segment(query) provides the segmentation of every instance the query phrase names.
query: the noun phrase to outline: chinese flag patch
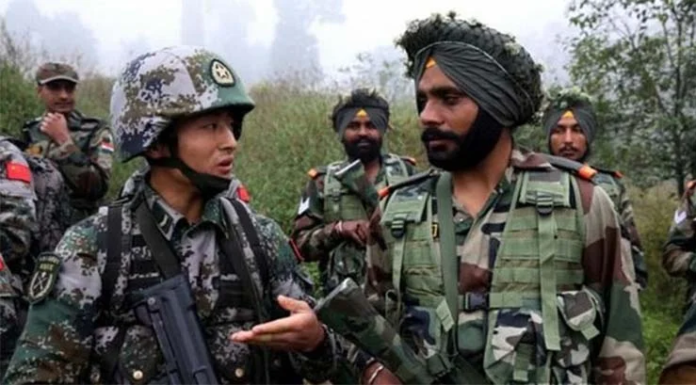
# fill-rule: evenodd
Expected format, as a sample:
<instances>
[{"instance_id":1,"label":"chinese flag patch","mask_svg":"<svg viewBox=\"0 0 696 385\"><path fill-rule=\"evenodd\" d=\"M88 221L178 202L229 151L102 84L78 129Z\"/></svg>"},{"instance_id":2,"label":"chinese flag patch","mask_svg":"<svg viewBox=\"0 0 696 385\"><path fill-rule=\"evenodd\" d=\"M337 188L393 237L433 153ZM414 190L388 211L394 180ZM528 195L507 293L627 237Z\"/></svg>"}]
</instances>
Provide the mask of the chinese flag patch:
<instances>
[{"instance_id":1,"label":"chinese flag patch","mask_svg":"<svg viewBox=\"0 0 696 385\"><path fill-rule=\"evenodd\" d=\"M7 179L11 180L15 180L22 181L26 183L31 183L31 172L28 166L24 164L16 162L10 162L6 164L6 175Z\"/></svg>"},{"instance_id":2,"label":"chinese flag patch","mask_svg":"<svg viewBox=\"0 0 696 385\"><path fill-rule=\"evenodd\" d=\"M240 200L246 203L249 203L251 198L249 193L245 186L241 185L237 188L237 195Z\"/></svg>"}]
</instances>

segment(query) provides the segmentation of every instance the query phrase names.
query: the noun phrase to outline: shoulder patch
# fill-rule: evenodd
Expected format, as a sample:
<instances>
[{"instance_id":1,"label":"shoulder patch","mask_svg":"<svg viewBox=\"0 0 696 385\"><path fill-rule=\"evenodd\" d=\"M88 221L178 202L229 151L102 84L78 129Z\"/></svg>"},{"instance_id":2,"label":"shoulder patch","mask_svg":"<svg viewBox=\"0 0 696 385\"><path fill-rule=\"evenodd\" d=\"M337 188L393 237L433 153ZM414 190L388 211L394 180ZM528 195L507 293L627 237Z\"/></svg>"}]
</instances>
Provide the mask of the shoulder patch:
<instances>
[{"instance_id":1,"label":"shoulder patch","mask_svg":"<svg viewBox=\"0 0 696 385\"><path fill-rule=\"evenodd\" d=\"M60 259L54 254L50 253L40 254L36 262L36 266L29 283L27 294L30 303L34 304L43 300L52 290L56 282L60 266Z\"/></svg>"},{"instance_id":2,"label":"shoulder patch","mask_svg":"<svg viewBox=\"0 0 696 385\"><path fill-rule=\"evenodd\" d=\"M236 194L237 194L238 199L239 199L245 203L249 203L251 199L249 192L244 185L240 184L237 188Z\"/></svg>"},{"instance_id":3,"label":"shoulder patch","mask_svg":"<svg viewBox=\"0 0 696 385\"><path fill-rule=\"evenodd\" d=\"M8 180L12 180L21 181L27 183L31 183L31 173L30 168L26 165L22 163L16 162L7 162L6 165L6 176Z\"/></svg>"}]
</instances>

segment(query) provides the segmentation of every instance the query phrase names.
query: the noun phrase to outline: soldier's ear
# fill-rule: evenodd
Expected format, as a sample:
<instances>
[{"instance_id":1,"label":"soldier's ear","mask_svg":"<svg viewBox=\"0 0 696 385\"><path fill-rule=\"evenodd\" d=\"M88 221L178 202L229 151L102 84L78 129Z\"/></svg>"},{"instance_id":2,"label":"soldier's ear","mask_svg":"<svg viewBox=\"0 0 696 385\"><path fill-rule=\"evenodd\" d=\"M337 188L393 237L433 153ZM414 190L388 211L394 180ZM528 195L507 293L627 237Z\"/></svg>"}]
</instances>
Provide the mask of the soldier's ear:
<instances>
[{"instance_id":1,"label":"soldier's ear","mask_svg":"<svg viewBox=\"0 0 696 385\"><path fill-rule=\"evenodd\" d=\"M158 141L152 145L145 151L145 155L146 159L161 159L171 157L171 152L168 145L165 144L160 141Z\"/></svg>"}]
</instances>

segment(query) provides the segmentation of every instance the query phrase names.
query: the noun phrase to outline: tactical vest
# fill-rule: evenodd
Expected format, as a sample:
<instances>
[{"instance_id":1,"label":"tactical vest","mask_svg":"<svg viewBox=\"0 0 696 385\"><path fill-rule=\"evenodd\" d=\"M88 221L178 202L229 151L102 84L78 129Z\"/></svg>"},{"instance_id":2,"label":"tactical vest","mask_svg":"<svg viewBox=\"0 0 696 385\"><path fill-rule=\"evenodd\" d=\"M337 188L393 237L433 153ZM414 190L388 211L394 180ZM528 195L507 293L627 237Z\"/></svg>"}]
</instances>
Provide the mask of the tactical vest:
<instances>
[{"instance_id":1,"label":"tactical vest","mask_svg":"<svg viewBox=\"0 0 696 385\"><path fill-rule=\"evenodd\" d=\"M325 294L327 294L346 278L351 278L360 284L364 281L366 267L365 250L352 242L344 241L331 250L329 257L320 263L319 267L320 273L320 281ZM324 179L324 219L326 223L355 220L369 220L368 215L361 199L342 185L334 174L347 165L343 160L329 164ZM384 158L383 165L386 178L375 186L377 190L404 180L408 177L408 169L402 158L388 153Z\"/></svg>"},{"instance_id":2,"label":"tactical vest","mask_svg":"<svg viewBox=\"0 0 696 385\"><path fill-rule=\"evenodd\" d=\"M133 316L133 299L138 291L160 283L164 279L141 234L133 234L134 217L133 212L137 204L137 197L130 202L118 201L109 207L104 223L98 227L98 250L106 250L106 265L102 278L101 307L108 310L102 312L96 322L95 335L113 335L110 344L97 350L88 376L91 382L128 382L145 383L167 380L155 377L158 373L163 360L137 356L137 350L151 349L156 340L142 337L153 334ZM261 316L254 311L254 307L238 273L224 253L220 253L220 274L213 284L220 294L213 308L209 310L210 316L200 322L203 328L213 332L231 323L249 325L264 321L266 315ZM262 307L268 308L270 304L268 257L260 242L258 231L251 221L248 213L235 205L234 209L239 218L238 222L227 221L230 231L247 237L259 275L251 278L261 294ZM220 362L213 357L216 374L233 383L252 383L262 381L256 376L260 371L260 351L252 351L245 356L240 353L235 362ZM288 355L272 355L270 372L289 367ZM284 379L290 383L302 382L294 374L284 373ZM115 231L122 236L113 236Z\"/></svg>"},{"instance_id":3,"label":"tactical vest","mask_svg":"<svg viewBox=\"0 0 696 385\"><path fill-rule=\"evenodd\" d=\"M406 296L419 305L409 309L411 317L425 320L424 335L409 336L432 375L460 383L588 383L590 340L600 333L594 321L602 311L598 296L583 286L584 276L582 261L584 226L580 195L576 180L564 171L552 170L518 170L512 201L496 256L490 263L492 278L489 293L459 293L457 285L460 266L458 261L445 260L440 245L446 226L439 224L439 233L433 230L433 197L428 188L419 190L399 189L390 197L382 218L387 245L391 253L392 277L395 293L387 293L387 315L393 321L403 319L402 299ZM486 334L483 367L475 367L462 358L459 350L468 343L458 332L458 314L483 311ZM481 245L470 242L464 244L464 254L479 254ZM477 220L469 231L468 237L481 230L482 223ZM455 309L447 303L448 292L454 297ZM448 202L441 208L450 209ZM446 280L449 272L454 278Z\"/></svg>"},{"instance_id":4,"label":"tactical vest","mask_svg":"<svg viewBox=\"0 0 696 385\"><path fill-rule=\"evenodd\" d=\"M324 179L324 219L326 223L341 221L368 219L362 202L359 198L342 186L340 181L335 176L336 172L347 164L343 161L337 161L327 166L327 170ZM407 167L404 161L398 156L391 154L387 154L384 158L383 164L385 175L385 180L374 187L378 190L383 187L397 183L405 179L409 176Z\"/></svg>"}]
</instances>

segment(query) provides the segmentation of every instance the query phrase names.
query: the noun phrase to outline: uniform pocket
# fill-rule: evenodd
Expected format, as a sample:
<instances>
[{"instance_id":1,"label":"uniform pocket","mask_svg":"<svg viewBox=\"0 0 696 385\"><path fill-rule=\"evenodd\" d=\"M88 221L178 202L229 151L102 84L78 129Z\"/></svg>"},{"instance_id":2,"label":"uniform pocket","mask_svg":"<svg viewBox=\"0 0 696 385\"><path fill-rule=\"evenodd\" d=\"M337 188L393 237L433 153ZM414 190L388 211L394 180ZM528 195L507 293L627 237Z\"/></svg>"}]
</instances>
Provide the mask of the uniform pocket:
<instances>
[{"instance_id":1,"label":"uniform pocket","mask_svg":"<svg viewBox=\"0 0 696 385\"><path fill-rule=\"evenodd\" d=\"M128 328L119 355L119 369L123 378L135 384L140 384L149 383L159 372L159 367L163 362L159 346L151 328L139 325Z\"/></svg>"},{"instance_id":2,"label":"uniform pocket","mask_svg":"<svg viewBox=\"0 0 696 385\"><path fill-rule=\"evenodd\" d=\"M558 383L569 384L576 384L587 383L590 366L590 343L600 332L601 324L602 306L600 298L588 288L576 291L568 291L560 293L557 297L557 304L562 320L560 324L561 350L553 353L552 364L552 371L554 378Z\"/></svg>"}]
</instances>

